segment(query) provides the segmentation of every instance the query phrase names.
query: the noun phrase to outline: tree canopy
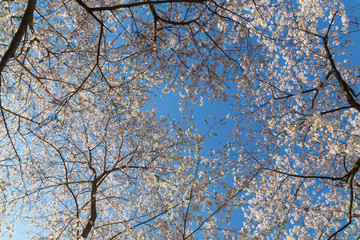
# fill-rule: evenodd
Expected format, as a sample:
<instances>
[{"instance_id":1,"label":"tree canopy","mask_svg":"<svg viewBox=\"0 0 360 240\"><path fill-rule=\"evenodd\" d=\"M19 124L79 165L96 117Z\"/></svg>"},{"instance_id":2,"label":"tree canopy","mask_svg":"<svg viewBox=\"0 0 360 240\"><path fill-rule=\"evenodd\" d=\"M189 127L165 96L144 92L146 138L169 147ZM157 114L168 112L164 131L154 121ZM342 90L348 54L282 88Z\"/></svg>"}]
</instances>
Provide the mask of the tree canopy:
<instances>
[{"instance_id":1,"label":"tree canopy","mask_svg":"<svg viewBox=\"0 0 360 240\"><path fill-rule=\"evenodd\" d=\"M33 225L29 239L348 239L359 236L360 220L360 98L360 71L359 58L354 50L360 40L360 4L351 1L327 0L150 0L144 1L116 0L2 0L0 4L0 125L0 211L0 235L10 237L17 218ZM233 107L226 120L214 118L207 125L207 131L200 131L191 114L191 104L208 105L218 101L227 102ZM161 91L165 98L172 94L178 95L182 117L175 119L158 115L149 103L156 100ZM218 129L229 121L237 123L223 145L209 146Z\"/></svg>"}]
</instances>

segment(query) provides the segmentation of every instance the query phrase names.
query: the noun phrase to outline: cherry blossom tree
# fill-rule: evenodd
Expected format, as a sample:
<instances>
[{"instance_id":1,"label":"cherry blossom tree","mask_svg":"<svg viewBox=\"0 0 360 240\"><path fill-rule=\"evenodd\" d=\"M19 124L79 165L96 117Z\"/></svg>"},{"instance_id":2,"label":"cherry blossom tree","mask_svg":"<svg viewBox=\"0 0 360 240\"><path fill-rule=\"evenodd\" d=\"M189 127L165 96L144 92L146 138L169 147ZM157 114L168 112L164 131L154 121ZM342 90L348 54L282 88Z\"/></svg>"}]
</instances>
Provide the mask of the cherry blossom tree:
<instances>
[{"instance_id":1,"label":"cherry blossom tree","mask_svg":"<svg viewBox=\"0 0 360 240\"><path fill-rule=\"evenodd\" d=\"M192 124L172 122L156 116L155 110L145 112L144 107L151 97L153 91L166 84L164 93L170 88L175 91L179 87L188 90L205 76L197 72L207 68L209 77L219 79L218 73L210 71L211 60L205 59L196 64L193 49L185 43L185 39L191 37L195 43L198 35L186 29L201 17L208 18L204 12L206 8L201 1L180 1L132 3L109 7L111 3L103 3L98 7L92 3L79 1L53 2L20 1L14 2L3 1L2 5L4 28L2 34L1 85L2 141L2 176L4 181L2 198L3 216L8 219L12 217L29 220L36 230L31 236L36 239L40 237L68 239L93 238L174 238L193 239L197 234L210 237L218 234L215 215L233 210L225 208L239 191L226 188L227 193L215 192L218 184L225 188L225 173L220 169L221 161L200 154L204 139L208 133L200 135ZM211 86L217 97L225 96L221 91L221 83ZM205 91L200 89L189 92L194 102L199 91ZM183 11L185 16L178 18L178 13ZM205 26L200 26L191 30L198 31ZM185 82L179 83L178 76Z\"/></svg>"},{"instance_id":2,"label":"cherry blossom tree","mask_svg":"<svg viewBox=\"0 0 360 240\"><path fill-rule=\"evenodd\" d=\"M3 218L27 219L36 230L32 238L67 239L215 239L271 239L278 238L301 239L347 239L358 234L359 222L358 170L360 166L358 130L360 105L358 97L359 66L353 65L351 47L359 28L357 5L331 0L241 0L237 1L197 0L131 1L85 1L81 0L53 1L1 1L0 69L1 153L1 204ZM202 105L217 100L227 101L235 107L229 118L238 123L224 147L214 147L208 154L205 147L217 126L226 122L214 120L206 132L199 131L191 119L188 102ZM185 121L174 121L157 116L156 109L146 110L147 104L159 91L179 93ZM247 220L233 220L235 208L241 208Z\"/></svg>"},{"instance_id":3,"label":"cherry blossom tree","mask_svg":"<svg viewBox=\"0 0 360 240\"><path fill-rule=\"evenodd\" d=\"M262 34L257 35L257 39L266 47L263 53L268 57L265 61L250 65L244 69L249 80L238 81L244 90L239 95L238 110L243 114L235 119L258 119L259 128L239 126L235 133L238 143L242 143L245 164L257 166L259 170L259 178L251 183L249 192L252 197L244 210L248 213L249 221L243 231L245 235L249 233L255 238L278 237L301 239L348 239L358 235L359 214L358 181L359 160L358 145L358 128L359 104L358 95L359 68L351 62L353 52L347 52L348 46L352 44L351 35L359 30L347 16L343 4L336 1L301 1L297 3L284 1L281 7L275 5L259 6L253 10L259 14L258 27ZM243 141L245 131L256 139L259 146L254 147ZM246 108L240 107L245 98ZM244 117L244 112L249 113Z\"/></svg>"}]
</instances>

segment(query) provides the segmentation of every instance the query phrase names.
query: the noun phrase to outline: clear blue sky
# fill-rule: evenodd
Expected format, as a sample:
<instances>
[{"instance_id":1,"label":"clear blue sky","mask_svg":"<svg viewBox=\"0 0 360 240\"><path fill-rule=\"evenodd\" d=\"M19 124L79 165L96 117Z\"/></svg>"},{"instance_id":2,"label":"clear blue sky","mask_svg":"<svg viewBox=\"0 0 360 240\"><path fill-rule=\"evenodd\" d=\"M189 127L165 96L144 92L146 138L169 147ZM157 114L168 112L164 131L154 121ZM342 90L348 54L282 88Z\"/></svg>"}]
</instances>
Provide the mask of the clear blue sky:
<instances>
[{"instance_id":1,"label":"clear blue sky","mask_svg":"<svg viewBox=\"0 0 360 240\"><path fill-rule=\"evenodd\" d=\"M219 101L215 103L211 103L205 102L203 107L191 104L190 102L189 106L194 110L194 116L195 124L199 129L200 133L207 131L207 127L205 123L205 119L210 119L208 115L216 115L219 119L226 118L227 114L232 113L233 109L231 107L229 102L225 103ZM149 108L152 108L153 103L157 103L156 104L158 115L165 115L170 114L170 119L177 119L182 117L179 111L179 106L178 102L179 98L178 94L173 94L171 93L163 98L160 98L161 93L159 93L159 96L153 99L149 104ZM206 141L205 151L213 147L217 147L220 143L218 142L225 143L227 140L226 136L231 133L234 123L228 120L228 124L221 129L217 131L218 136ZM353 53L352 59L354 64L359 66L360 58L360 52L359 48L360 38L360 33L358 32L351 37L355 44L351 49ZM25 239L24 231L31 229L30 227L19 222L16 228L16 233L12 239L19 240ZM235 217L234 221L240 220L241 215L240 217ZM357 89L358 94L360 89ZM352 2L348 0L347 2Z\"/></svg>"}]
</instances>

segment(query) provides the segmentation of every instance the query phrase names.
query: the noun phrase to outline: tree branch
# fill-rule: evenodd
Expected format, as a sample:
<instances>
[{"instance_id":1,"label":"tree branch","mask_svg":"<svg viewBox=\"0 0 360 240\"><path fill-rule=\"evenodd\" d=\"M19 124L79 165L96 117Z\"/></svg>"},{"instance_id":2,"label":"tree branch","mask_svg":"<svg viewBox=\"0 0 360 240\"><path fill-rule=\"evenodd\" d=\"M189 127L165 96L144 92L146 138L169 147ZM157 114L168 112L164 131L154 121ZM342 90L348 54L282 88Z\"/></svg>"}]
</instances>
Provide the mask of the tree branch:
<instances>
[{"instance_id":1,"label":"tree branch","mask_svg":"<svg viewBox=\"0 0 360 240\"><path fill-rule=\"evenodd\" d=\"M360 112L360 104L354 99L353 95L355 95L354 91L353 90L344 80L341 75L336 66L332 55L329 49L328 44L328 39L327 34L324 38L323 36L323 41L325 49L327 55L327 59L329 60L332 70L332 72L337 80L341 88L344 93L348 103L354 108L358 111Z\"/></svg>"},{"instance_id":2,"label":"tree branch","mask_svg":"<svg viewBox=\"0 0 360 240\"><path fill-rule=\"evenodd\" d=\"M87 7L88 10L94 12L98 11L115 10L120 9L129 8L146 5L153 4L157 4L176 3L203 3L209 1L207 0L166 0L164 1L153 1L139 2L124 4L120 4L112 6L96 7ZM80 5L80 1L81 2L85 5L81 0L76 0Z\"/></svg>"},{"instance_id":3,"label":"tree branch","mask_svg":"<svg viewBox=\"0 0 360 240\"><path fill-rule=\"evenodd\" d=\"M27 7L23 16L20 24L18 29L13 38L7 50L4 54L0 62L0 74L1 74L6 65L9 60L9 59L13 57L23 37L26 32L28 26L32 23L33 19L33 13L35 9L36 4L36 0L29 0L27 6Z\"/></svg>"}]
</instances>

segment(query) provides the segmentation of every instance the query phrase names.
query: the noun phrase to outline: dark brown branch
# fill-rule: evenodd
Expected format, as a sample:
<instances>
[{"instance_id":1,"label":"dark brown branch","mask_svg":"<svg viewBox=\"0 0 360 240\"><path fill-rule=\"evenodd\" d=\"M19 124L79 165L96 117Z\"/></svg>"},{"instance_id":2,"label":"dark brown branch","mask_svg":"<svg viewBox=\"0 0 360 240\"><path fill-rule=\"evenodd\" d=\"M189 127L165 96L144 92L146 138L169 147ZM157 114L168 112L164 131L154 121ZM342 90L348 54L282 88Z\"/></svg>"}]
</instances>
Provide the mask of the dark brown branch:
<instances>
[{"instance_id":1,"label":"dark brown branch","mask_svg":"<svg viewBox=\"0 0 360 240\"><path fill-rule=\"evenodd\" d=\"M167 0L163 1L154 1L138 2L125 4L121 4L112 6L96 7L87 7L88 10L94 12L98 11L113 10L119 9L130 8L134 7L147 5L152 4L157 4L176 3L203 3L207 1L208 0ZM83 5L86 5L80 0L75 0L80 4L79 2L82 2Z\"/></svg>"},{"instance_id":2,"label":"dark brown branch","mask_svg":"<svg viewBox=\"0 0 360 240\"><path fill-rule=\"evenodd\" d=\"M360 158L359 158L354 165L351 171L350 171L345 175L341 177L337 177L317 176L308 176L304 175L292 174L272 169L266 168L263 169L268 170L269 170L277 173L287 175L285 176L296 177L306 179L325 179L334 181L337 180L344 181L350 184L350 196L349 205L348 216L349 214L348 222L329 237L328 240L330 240L335 237L339 233L349 226L352 222L353 215L352 214L353 205L354 199L354 193L353 186L355 175L358 171L360 168Z\"/></svg>"},{"instance_id":3,"label":"dark brown branch","mask_svg":"<svg viewBox=\"0 0 360 240\"><path fill-rule=\"evenodd\" d=\"M338 81L339 84L341 88L344 93L348 103L354 108L358 111L360 112L360 104L354 99L353 95L355 95L354 91L353 90L343 79L335 64L333 57L329 50L327 37L323 38L323 39L325 50L327 54L327 57L330 63L334 75Z\"/></svg>"},{"instance_id":4,"label":"dark brown branch","mask_svg":"<svg viewBox=\"0 0 360 240\"><path fill-rule=\"evenodd\" d=\"M266 168L262 168L265 170L272 171L277 173L286 175L287 176L300 178L309 179L325 179L335 181L341 180L342 181L349 182L349 180L353 179L355 174L357 173L360 168L360 157L353 166L353 168L343 176L339 177L318 176L314 175L309 175L311 176L305 175L293 174L281 171L274 169Z\"/></svg>"},{"instance_id":5,"label":"dark brown branch","mask_svg":"<svg viewBox=\"0 0 360 240\"><path fill-rule=\"evenodd\" d=\"M0 62L0 74L1 74L5 67L7 63L14 55L22 39L26 32L27 28L31 23L32 25L33 18L33 14L36 4L36 0L29 0L27 6L27 7L23 16L20 24L18 29L13 38L7 50L4 54Z\"/></svg>"},{"instance_id":6,"label":"dark brown branch","mask_svg":"<svg viewBox=\"0 0 360 240\"><path fill-rule=\"evenodd\" d=\"M241 189L237 191L226 200L219 206L218 206L216 210L211 213L211 214L207 216L207 218L200 223L195 230L194 230L188 235L183 239L185 240L191 238L191 236L192 236L210 219L216 214L219 212L231 201L239 194L244 190L242 189Z\"/></svg>"},{"instance_id":7,"label":"dark brown branch","mask_svg":"<svg viewBox=\"0 0 360 240\"><path fill-rule=\"evenodd\" d=\"M144 221L140 222L135 225L130 228L133 229L137 227L147 223L159 217L160 216L165 214L171 210L174 209L180 205L181 204L176 204L176 205L170 208L166 209L158 214L157 214L150 218ZM121 235L124 231L123 231L121 232L120 232L116 234L112 237L111 236L110 240L114 239L118 239L116 238Z\"/></svg>"},{"instance_id":8,"label":"dark brown branch","mask_svg":"<svg viewBox=\"0 0 360 240\"><path fill-rule=\"evenodd\" d=\"M345 177L346 177L346 182L348 182L350 178L350 181L353 177L358 171L360 167L360 157L353 166L352 171L351 169Z\"/></svg>"},{"instance_id":9,"label":"dark brown branch","mask_svg":"<svg viewBox=\"0 0 360 240\"><path fill-rule=\"evenodd\" d=\"M183 21L179 22L174 21L165 19L156 14L157 15L157 19L165 23L175 25L188 25L198 20L199 18L199 17L195 19L187 21Z\"/></svg>"},{"instance_id":10,"label":"dark brown branch","mask_svg":"<svg viewBox=\"0 0 360 240\"><path fill-rule=\"evenodd\" d=\"M286 99L292 97L296 95L297 94L292 94L284 92L281 92L287 95L285 96L275 97L275 92L273 95L273 99L276 100ZM314 88L312 89L306 90L299 92L302 94L304 94L315 91L318 91L318 88ZM277 88L271 84L267 83L271 86L275 88ZM275 89L278 90L280 89Z\"/></svg>"},{"instance_id":11,"label":"dark brown branch","mask_svg":"<svg viewBox=\"0 0 360 240\"><path fill-rule=\"evenodd\" d=\"M345 181L348 174L344 175L346 176L338 177L331 177L323 176L309 175L311 176L305 175L293 174L277 170L276 169L264 168L264 170L267 170L275 172L281 174L291 177L294 177L308 179L325 179L334 181L339 180Z\"/></svg>"},{"instance_id":12,"label":"dark brown branch","mask_svg":"<svg viewBox=\"0 0 360 240\"><path fill-rule=\"evenodd\" d=\"M153 4L149 4L149 8L154 18L153 23L154 27L153 25L154 31L154 35L153 40L155 44L157 40L157 23L159 19L158 13L157 15L154 5L153 7Z\"/></svg>"},{"instance_id":13,"label":"dark brown branch","mask_svg":"<svg viewBox=\"0 0 360 240\"><path fill-rule=\"evenodd\" d=\"M97 201L96 197L97 191L97 184L96 178L92 183L91 193L90 200L90 217L87 223L85 229L84 227L83 231L80 237L87 238L89 234L95 223L97 216L96 201Z\"/></svg>"},{"instance_id":14,"label":"dark brown branch","mask_svg":"<svg viewBox=\"0 0 360 240\"><path fill-rule=\"evenodd\" d=\"M342 107L338 107L340 108L333 109L319 113L322 115L323 115L334 112L346 109L353 108L350 106L346 106Z\"/></svg>"},{"instance_id":15,"label":"dark brown branch","mask_svg":"<svg viewBox=\"0 0 360 240\"><path fill-rule=\"evenodd\" d=\"M3 121L4 126L6 131L6 134L10 142L12 149L13 149L16 156L19 161L20 163L21 161L21 159L19 155L17 150L16 149L15 144L11 136L10 131L8 127L5 115L4 110L2 107L2 102L0 97L0 105L1 117ZM0 89L1 87L1 80L0 82ZM21 165L20 166L21 168Z\"/></svg>"},{"instance_id":16,"label":"dark brown branch","mask_svg":"<svg viewBox=\"0 0 360 240\"><path fill-rule=\"evenodd\" d=\"M326 58L329 60L331 67L332 72L337 80L341 88L344 93L348 103L354 108L358 111L360 112L360 104L355 100L353 96L357 96L356 95L353 89L345 82L337 68L332 54L331 53L328 44L328 36L330 29L331 26L333 22L337 12L336 12L333 17L327 31L326 35L322 38L324 46L326 53Z\"/></svg>"},{"instance_id":17,"label":"dark brown branch","mask_svg":"<svg viewBox=\"0 0 360 240\"><path fill-rule=\"evenodd\" d=\"M104 27L108 30L110 31L110 29L108 29L105 25L93 12L82 0L76 0L77 3L87 11L85 12L88 12L100 25Z\"/></svg>"},{"instance_id":18,"label":"dark brown branch","mask_svg":"<svg viewBox=\"0 0 360 240\"><path fill-rule=\"evenodd\" d=\"M28 121L37 125L39 125L41 124L33 119L35 118L31 118L27 117L15 112L8 109L2 106L1 107L4 111L16 116L20 119L23 119Z\"/></svg>"},{"instance_id":19,"label":"dark brown branch","mask_svg":"<svg viewBox=\"0 0 360 240\"><path fill-rule=\"evenodd\" d=\"M349 215L348 222L343 226L331 235L328 239L329 240L333 238L334 236L336 240L336 235L342 231L349 226L352 222L352 213L354 197L353 183L354 181L354 173L350 178L350 193L349 208L348 213ZM359 163L359 160L358 161Z\"/></svg>"},{"instance_id":20,"label":"dark brown branch","mask_svg":"<svg viewBox=\"0 0 360 240\"><path fill-rule=\"evenodd\" d=\"M197 163L194 176L191 185L191 190L190 190L188 202L185 215L183 219L183 222L184 220L182 235L184 240L186 237L186 230L188 219L189 214L192 200L194 196L194 189L196 180L198 176L200 161L200 157L197 162Z\"/></svg>"}]
</instances>

